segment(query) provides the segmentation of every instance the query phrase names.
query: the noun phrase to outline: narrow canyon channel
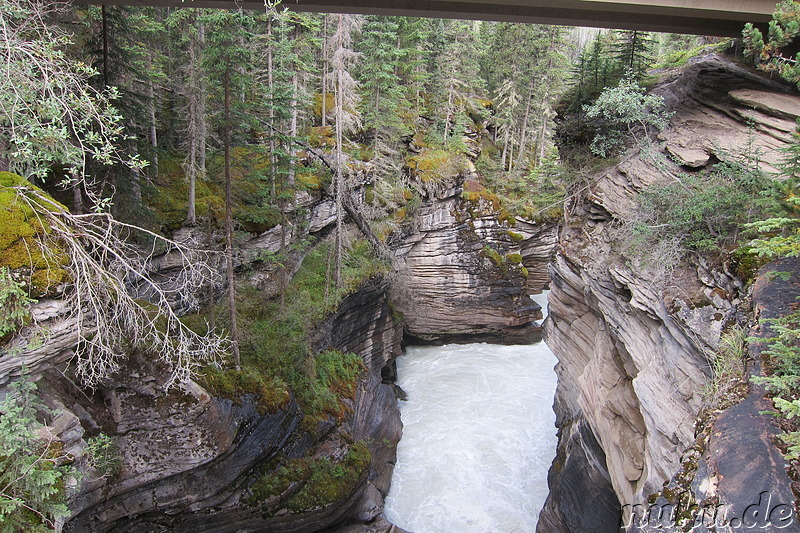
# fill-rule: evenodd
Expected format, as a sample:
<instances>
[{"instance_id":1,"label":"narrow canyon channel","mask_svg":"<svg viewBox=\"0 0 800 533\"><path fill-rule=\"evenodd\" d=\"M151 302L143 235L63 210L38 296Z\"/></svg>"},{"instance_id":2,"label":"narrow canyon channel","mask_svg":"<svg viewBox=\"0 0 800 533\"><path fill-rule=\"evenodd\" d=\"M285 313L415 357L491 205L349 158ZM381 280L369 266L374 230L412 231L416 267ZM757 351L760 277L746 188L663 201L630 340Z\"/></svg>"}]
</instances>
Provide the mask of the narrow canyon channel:
<instances>
[{"instance_id":1,"label":"narrow canyon channel","mask_svg":"<svg viewBox=\"0 0 800 533\"><path fill-rule=\"evenodd\" d=\"M544 342L531 345L511 345L473 344L430 347L408 347L405 355L398 358L398 383L408 395L407 401L399 402L404 427L390 492L386 500L386 516L395 524L413 533L439 533L447 530L465 533L533 533L548 491L546 478L557 444L555 418L552 407L557 379L553 368L557 360ZM545 309L546 294L533 297Z\"/></svg>"}]
</instances>

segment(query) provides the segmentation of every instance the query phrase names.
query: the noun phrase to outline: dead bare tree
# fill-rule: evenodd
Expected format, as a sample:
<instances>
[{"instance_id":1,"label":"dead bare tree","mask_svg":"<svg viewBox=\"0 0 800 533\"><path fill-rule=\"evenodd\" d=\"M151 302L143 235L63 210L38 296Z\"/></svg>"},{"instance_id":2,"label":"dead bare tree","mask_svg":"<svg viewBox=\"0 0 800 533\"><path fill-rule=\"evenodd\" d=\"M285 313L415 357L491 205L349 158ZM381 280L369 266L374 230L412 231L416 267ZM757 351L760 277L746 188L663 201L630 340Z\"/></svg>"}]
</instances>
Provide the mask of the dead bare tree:
<instances>
[{"instance_id":1,"label":"dead bare tree","mask_svg":"<svg viewBox=\"0 0 800 533\"><path fill-rule=\"evenodd\" d=\"M120 364L134 348L152 355L166 367L168 374L164 387L168 389L195 376L200 368L207 365L221 365L230 346L228 338L210 329L204 334L195 332L182 322L171 305L175 295L196 291L214 275L213 268L201 257L211 252L193 250L182 244L148 231L119 221L105 213L74 214L35 188L23 185L15 187L17 198L32 210L44 230L39 235L41 248L47 262L67 270L72 287L66 295L72 304L67 318L74 319L80 340L76 347L74 361L77 376L88 386L96 386L119 368ZM165 251L174 255L182 268L178 280L168 287L158 283L150 276L148 266L153 257ZM144 232L152 241L150 248L144 252L122 239L120 235L132 231ZM145 306L137 301L129 288L145 285L150 301Z\"/></svg>"}]
</instances>

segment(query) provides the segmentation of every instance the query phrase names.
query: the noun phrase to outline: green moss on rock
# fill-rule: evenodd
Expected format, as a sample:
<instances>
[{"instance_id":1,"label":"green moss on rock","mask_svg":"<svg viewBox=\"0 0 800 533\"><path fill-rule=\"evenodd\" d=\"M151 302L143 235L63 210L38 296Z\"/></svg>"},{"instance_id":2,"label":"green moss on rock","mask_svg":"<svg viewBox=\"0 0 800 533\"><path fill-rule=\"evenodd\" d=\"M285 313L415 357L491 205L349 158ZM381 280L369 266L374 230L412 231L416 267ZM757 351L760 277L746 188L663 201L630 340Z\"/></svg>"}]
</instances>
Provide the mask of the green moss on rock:
<instances>
[{"instance_id":1,"label":"green moss on rock","mask_svg":"<svg viewBox=\"0 0 800 533\"><path fill-rule=\"evenodd\" d=\"M508 230L507 233L512 242L517 243L518 243L524 240L525 238L523 235L510 230Z\"/></svg>"},{"instance_id":2,"label":"green moss on rock","mask_svg":"<svg viewBox=\"0 0 800 533\"><path fill-rule=\"evenodd\" d=\"M450 152L440 149L432 149L426 148L419 154L409 158L406 163L407 168L413 177L424 182L440 182L449 179L454 179L466 169L467 163L463 155Z\"/></svg>"},{"instance_id":3,"label":"green moss on rock","mask_svg":"<svg viewBox=\"0 0 800 533\"><path fill-rule=\"evenodd\" d=\"M507 261L512 264L517 265L522 263L522 257L520 253L510 253L506 255L506 257Z\"/></svg>"},{"instance_id":4,"label":"green moss on rock","mask_svg":"<svg viewBox=\"0 0 800 533\"><path fill-rule=\"evenodd\" d=\"M362 441L348 445L346 452L340 458L325 456L311 456L287 460L276 460L267 466L268 472L259 479L250 489L251 493L247 501L250 505L263 503L280 496L283 504L276 502L264 510L272 513L284 509L298 514L345 500L356 487L361 477L368 469L371 461L370 451Z\"/></svg>"},{"instance_id":5,"label":"green moss on rock","mask_svg":"<svg viewBox=\"0 0 800 533\"><path fill-rule=\"evenodd\" d=\"M496 267L501 268L506 268L506 258L495 249L487 245L483 248L481 252L483 256L489 258Z\"/></svg>"},{"instance_id":6,"label":"green moss on rock","mask_svg":"<svg viewBox=\"0 0 800 533\"><path fill-rule=\"evenodd\" d=\"M341 460L335 461L326 457L314 460L309 466L310 474L300 490L286 502L288 509L295 512L300 512L322 507L346 499L355 488L361 475L368 469L371 459L370 453L365 444L359 441L349 446L348 450Z\"/></svg>"},{"instance_id":7,"label":"green moss on rock","mask_svg":"<svg viewBox=\"0 0 800 533\"><path fill-rule=\"evenodd\" d=\"M244 368L240 370L230 369L224 370L211 367L206 370L202 379L202 383L214 396L228 398L241 405L242 398L251 394L255 400L260 414L265 414L274 412L287 404L291 398L288 387L281 379L259 372L251 368Z\"/></svg>"},{"instance_id":8,"label":"green moss on rock","mask_svg":"<svg viewBox=\"0 0 800 533\"><path fill-rule=\"evenodd\" d=\"M40 297L45 295L58 285L68 281L69 277L65 267L68 263L68 257L51 236L52 231L41 214L36 213L23 196L25 189L32 190L48 198L49 196L22 177L8 172L0 172L0 267L6 267L11 270L14 278L21 282L33 297ZM39 209L52 211L67 210L64 206L51 199L53 203L45 205L38 201Z\"/></svg>"}]
</instances>

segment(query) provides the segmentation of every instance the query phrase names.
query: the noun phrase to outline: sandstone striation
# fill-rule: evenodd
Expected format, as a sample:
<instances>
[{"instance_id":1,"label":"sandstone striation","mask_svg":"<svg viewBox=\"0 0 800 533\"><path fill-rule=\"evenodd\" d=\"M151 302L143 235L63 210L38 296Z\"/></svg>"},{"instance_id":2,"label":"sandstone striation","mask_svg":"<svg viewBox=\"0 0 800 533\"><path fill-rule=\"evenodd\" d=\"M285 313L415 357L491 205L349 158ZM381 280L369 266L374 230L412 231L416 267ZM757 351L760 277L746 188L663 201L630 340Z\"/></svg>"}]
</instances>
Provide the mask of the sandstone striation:
<instances>
[{"instance_id":1,"label":"sandstone striation","mask_svg":"<svg viewBox=\"0 0 800 533\"><path fill-rule=\"evenodd\" d=\"M555 244L555 226L520 221L513 225L498 220L498 212L489 200L464 195L459 178L453 187L426 201L417 214L415 231L405 238L396 252L397 272L393 281L397 310L403 314L408 341L418 343L469 342L478 339L485 342L516 343L534 342L542 337L536 321L542 318L541 308L527 296L540 292L547 284L546 266Z\"/></svg>"},{"instance_id":2,"label":"sandstone striation","mask_svg":"<svg viewBox=\"0 0 800 533\"><path fill-rule=\"evenodd\" d=\"M759 156L768 170L780 159L777 150L789 141L800 106L800 100L785 86L749 72L713 55L685 68L679 76L653 91L663 96L675 114L651 151L671 155L675 163L643 153L629 153L617 165L594 176L583 202L576 202L560 235L558 252L551 268L550 314L545 326L545 339L558 358L559 387L555 405L560 433L558 455L549 477L551 493L540 520L540 531L617 531L611 516L628 519L634 505L645 505L682 467L685 452L695 445L695 421L703 405L702 390L711 373L708 358L716 348L722 328L736 319L744 288L727 264L696 255L680 260L668 250L651 250L647 259L634 254L620 241L618 228L638 207L637 195L647 186L672 180L664 169L698 170L720 162ZM599 529L585 529L575 523L575 515L607 525ZM596 496L583 499L574 496L582 491Z\"/></svg>"},{"instance_id":3,"label":"sandstone striation","mask_svg":"<svg viewBox=\"0 0 800 533\"><path fill-rule=\"evenodd\" d=\"M394 388L381 377L400 351L401 331L388 304L388 281L376 277L343 300L336 313L319 326L315 336L317 348L346 350L359 354L366 364L350 414L345 420L328 419L312 430L300 424L304 416L293 397L275 412L261 413L253 396L245 396L240 404L212 397L192 381L165 393L160 385L163 371L142 355L132 354L122 370L89 397L67 382L54 366L64 359L62 352L75 342L74 334L63 342L44 345L40 363L29 366L29 375L40 376L45 402L58 413L48 424L80 465L87 438L101 431L115 438L121 466L113 476L103 479L91 471L70 504L74 514L64 523L64 531L263 531L300 532L315 531L346 521L371 522L381 514L401 429ZM340 498L325 504L295 510L283 508L283 499L257 500L251 495L253 483L271 470L270 461L279 456L342 459L353 450L353 442L364 442L369 452L363 470L357 470ZM57 320L60 312L57 303L43 302L36 310L37 318ZM13 379L21 360L5 357L5 379Z\"/></svg>"}]
</instances>

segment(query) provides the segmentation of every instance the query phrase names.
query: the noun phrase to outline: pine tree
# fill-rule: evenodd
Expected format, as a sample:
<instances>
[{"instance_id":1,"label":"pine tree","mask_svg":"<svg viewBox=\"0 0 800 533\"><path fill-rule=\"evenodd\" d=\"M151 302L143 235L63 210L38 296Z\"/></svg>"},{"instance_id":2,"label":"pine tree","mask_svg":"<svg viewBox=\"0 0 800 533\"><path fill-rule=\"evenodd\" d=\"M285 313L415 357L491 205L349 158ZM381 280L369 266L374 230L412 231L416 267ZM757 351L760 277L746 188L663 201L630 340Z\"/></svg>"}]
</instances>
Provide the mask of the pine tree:
<instances>
[{"instance_id":1,"label":"pine tree","mask_svg":"<svg viewBox=\"0 0 800 533\"><path fill-rule=\"evenodd\" d=\"M409 106L408 112L414 115L420 115L425 112L424 107L423 90L430 77L430 73L426 67L431 52L430 45L432 20L412 17L400 17L396 18L398 24L397 35L398 39L396 48L399 54L397 65L397 75L400 81L399 85L404 92L404 100Z\"/></svg>"},{"instance_id":2,"label":"pine tree","mask_svg":"<svg viewBox=\"0 0 800 533\"><path fill-rule=\"evenodd\" d=\"M250 27L252 23L252 16L242 11L232 11L214 10L204 14L203 19L210 30L207 35L206 68L219 85L221 92L223 107L218 110L217 121L221 134L224 154L226 273L228 288L228 303L231 329L230 333L235 365L237 369L241 368L236 302L236 295L233 262L233 225L232 208L233 198L231 166L231 152L234 123L239 131L248 123L247 102L244 96L248 88L254 86L253 81L249 74L251 70Z\"/></svg>"},{"instance_id":3,"label":"pine tree","mask_svg":"<svg viewBox=\"0 0 800 533\"><path fill-rule=\"evenodd\" d=\"M463 135L467 119L464 113L465 99L471 94L484 88L484 83L480 75L477 28L469 21L448 20L443 23L443 40L441 52L435 59L436 72L433 78L439 83L433 88L438 107L441 111L442 144L446 145L451 137L459 137Z\"/></svg>"},{"instance_id":4,"label":"pine tree","mask_svg":"<svg viewBox=\"0 0 800 533\"><path fill-rule=\"evenodd\" d=\"M153 8L137 8L118 6L93 6L78 9L83 25L79 32L84 46L84 59L98 71L92 82L99 91L113 87L121 94L116 105L124 119L124 123L128 136L125 142L125 151L135 156L142 152L149 161L151 174L158 172L157 152L156 87L164 81L163 58L161 47L165 34L165 29ZM115 194L116 200L111 207L115 215L124 219L139 220L142 215L141 174L139 169L128 169L105 166L95 166L90 170L104 186L103 194ZM141 146L135 138L148 139ZM76 196L77 203L83 201Z\"/></svg>"},{"instance_id":5,"label":"pine tree","mask_svg":"<svg viewBox=\"0 0 800 533\"><path fill-rule=\"evenodd\" d=\"M560 94L566 61L561 51L564 47L565 31L555 26L525 25L500 23L496 25L490 35L490 44L484 68L485 75L490 85L495 87L494 94L497 104L496 120L500 131L503 148L501 163L504 169L525 168L525 162L533 156L534 163L545 150L550 118L553 114L551 107L556 97ZM527 54L516 53L521 49L528 50ZM531 146L537 148L531 153Z\"/></svg>"},{"instance_id":6,"label":"pine tree","mask_svg":"<svg viewBox=\"0 0 800 533\"><path fill-rule=\"evenodd\" d=\"M647 32L626 30L628 31L615 31L616 42L613 48L615 58L621 71L618 73L618 77L629 76L639 83L643 79L647 71L651 66L654 60L653 50L655 42L651 35Z\"/></svg>"},{"instance_id":7,"label":"pine tree","mask_svg":"<svg viewBox=\"0 0 800 533\"><path fill-rule=\"evenodd\" d=\"M184 103L180 113L185 116L185 139L184 148L186 152L183 168L189 184L188 193L186 224L193 225L197 224L196 201L197 180L204 180L206 175L206 156L208 132L207 117L207 74L204 66L203 51L205 44L205 23L203 19L204 14L201 10L191 9L180 9L172 12L165 23L173 30L173 41L184 59L176 68L180 75L176 84L176 92L183 97Z\"/></svg>"},{"instance_id":8,"label":"pine tree","mask_svg":"<svg viewBox=\"0 0 800 533\"><path fill-rule=\"evenodd\" d=\"M358 49L361 55L357 71L362 95L364 127L371 135L374 154L373 161L379 173L386 174L399 171L398 152L397 145L402 134L403 123L399 116L404 102L404 91L399 75L403 57L407 55L398 45L399 39L399 25L394 17L367 17L363 26Z\"/></svg>"},{"instance_id":9,"label":"pine tree","mask_svg":"<svg viewBox=\"0 0 800 533\"><path fill-rule=\"evenodd\" d=\"M359 43L358 50L361 55L357 72L363 96L364 110L362 114L365 128L373 131L376 137L380 128L399 129L397 114L402 91L398 74L402 51L397 48L399 25L393 17L366 17Z\"/></svg>"},{"instance_id":10,"label":"pine tree","mask_svg":"<svg viewBox=\"0 0 800 533\"><path fill-rule=\"evenodd\" d=\"M800 32L800 3L793 0L783 0L776 7L766 36L751 23L746 23L743 33L746 54L753 57L758 69L769 72L777 72L785 79L796 84L800 89L800 67L796 59L797 54L794 45Z\"/></svg>"}]
</instances>

